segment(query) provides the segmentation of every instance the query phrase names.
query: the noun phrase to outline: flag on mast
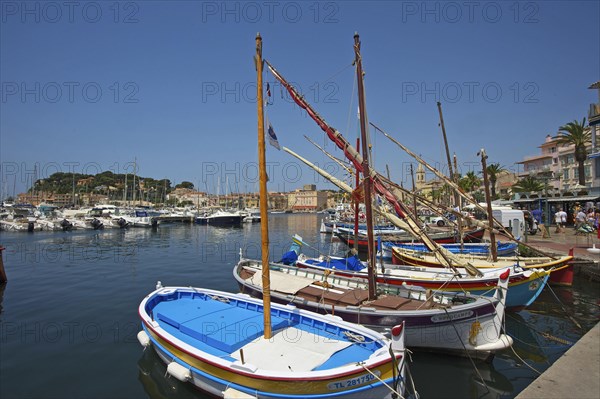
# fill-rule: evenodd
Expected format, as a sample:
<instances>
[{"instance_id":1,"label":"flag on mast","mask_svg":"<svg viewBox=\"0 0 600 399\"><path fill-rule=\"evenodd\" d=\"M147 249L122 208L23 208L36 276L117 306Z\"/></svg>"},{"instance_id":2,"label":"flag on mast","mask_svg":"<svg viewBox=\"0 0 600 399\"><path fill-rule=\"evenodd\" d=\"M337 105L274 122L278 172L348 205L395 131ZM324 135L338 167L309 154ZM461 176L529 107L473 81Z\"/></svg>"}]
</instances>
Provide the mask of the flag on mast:
<instances>
[{"instance_id":1,"label":"flag on mast","mask_svg":"<svg viewBox=\"0 0 600 399\"><path fill-rule=\"evenodd\" d=\"M281 149L276 135L270 122L268 124L268 133L269 143L277 149L279 150Z\"/></svg>"}]
</instances>

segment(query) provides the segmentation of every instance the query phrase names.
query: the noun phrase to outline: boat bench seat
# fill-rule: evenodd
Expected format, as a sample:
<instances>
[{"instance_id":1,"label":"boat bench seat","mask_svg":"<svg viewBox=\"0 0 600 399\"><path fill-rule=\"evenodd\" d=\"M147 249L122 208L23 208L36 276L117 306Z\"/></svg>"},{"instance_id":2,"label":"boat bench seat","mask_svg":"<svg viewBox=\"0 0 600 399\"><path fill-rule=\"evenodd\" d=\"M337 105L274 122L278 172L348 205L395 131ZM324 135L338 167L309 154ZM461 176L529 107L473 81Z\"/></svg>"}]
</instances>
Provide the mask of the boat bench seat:
<instances>
[{"instance_id":1,"label":"boat bench seat","mask_svg":"<svg viewBox=\"0 0 600 399\"><path fill-rule=\"evenodd\" d=\"M368 290L359 289L347 290L342 293L338 293L308 286L302 289L298 292L299 296L319 302L323 299L328 303L333 304L339 304L349 306L358 306L368 298Z\"/></svg>"},{"instance_id":2,"label":"boat bench seat","mask_svg":"<svg viewBox=\"0 0 600 399\"><path fill-rule=\"evenodd\" d=\"M370 307L371 306L378 308L385 308L395 310L407 305L411 302L411 299L394 296L383 296L370 303Z\"/></svg>"},{"instance_id":3,"label":"boat bench seat","mask_svg":"<svg viewBox=\"0 0 600 399\"><path fill-rule=\"evenodd\" d=\"M264 333L262 313L253 312L216 301L210 301L210 307L199 312L197 300L193 309L185 309L179 300L178 312L171 312L168 316L163 312L156 313L158 319L176 328L182 333L226 353L232 353ZM271 315L272 330L276 330L286 327L290 324L289 320ZM196 317L190 317L194 312Z\"/></svg>"}]
</instances>

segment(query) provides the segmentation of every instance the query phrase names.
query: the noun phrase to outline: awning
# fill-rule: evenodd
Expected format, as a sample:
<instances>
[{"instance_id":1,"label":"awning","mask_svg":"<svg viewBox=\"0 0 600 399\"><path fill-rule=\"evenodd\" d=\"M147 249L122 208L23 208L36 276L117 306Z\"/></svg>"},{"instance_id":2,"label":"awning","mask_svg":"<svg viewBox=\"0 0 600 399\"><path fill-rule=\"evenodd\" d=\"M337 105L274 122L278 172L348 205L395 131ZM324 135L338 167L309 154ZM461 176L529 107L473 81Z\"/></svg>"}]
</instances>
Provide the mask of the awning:
<instances>
[{"instance_id":1,"label":"awning","mask_svg":"<svg viewBox=\"0 0 600 399\"><path fill-rule=\"evenodd\" d=\"M600 197L596 195L589 195L585 196L563 197L558 198L554 198L548 199L548 202L570 202L574 201L585 202L596 202Z\"/></svg>"},{"instance_id":2,"label":"awning","mask_svg":"<svg viewBox=\"0 0 600 399\"><path fill-rule=\"evenodd\" d=\"M540 200L539 198L534 198L536 199L516 199L511 202L515 203L525 203L536 202Z\"/></svg>"}]
</instances>

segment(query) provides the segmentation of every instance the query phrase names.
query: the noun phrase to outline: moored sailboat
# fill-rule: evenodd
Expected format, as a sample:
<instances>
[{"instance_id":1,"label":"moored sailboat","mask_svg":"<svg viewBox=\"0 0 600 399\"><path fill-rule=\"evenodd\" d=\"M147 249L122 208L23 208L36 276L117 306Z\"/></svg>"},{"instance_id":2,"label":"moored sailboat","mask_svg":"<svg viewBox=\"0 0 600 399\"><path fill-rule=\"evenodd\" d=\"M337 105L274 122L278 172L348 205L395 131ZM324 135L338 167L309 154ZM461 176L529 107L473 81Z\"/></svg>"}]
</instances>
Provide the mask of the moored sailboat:
<instances>
[{"instance_id":1,"label":"moored sailboat","mask_svg":"<svg viewBox=\"0 0 600 399\"><path fill-rule=\"evenodd\" d=\"M392 193L387 190L383 182L369 166L367 149L362 157L357 152L336 130L329 126L272 66L268 64L270 70L288 91L296 103L310 115L364 175L364 191L369 252L368 279L364 281L334 276L327 272L320 272L241 258L234 270L234 275L243 291L258 296L267 294L280 303L291 303L302 308L339 316L346 320L388 330L398 321L406 322L407 334L407 345L415 347L454 352L486 359L496 351L511 346L512 340L501 331L505 305L505 291L510 271L506 270L499 278L500 284L493 298L465 294L451 295L429 292L421 288L409 290L399 286L376 284L370 192L371 186L393 204L395 211L405 220L400 227L406 227L414 232L419 229L419 225ZM358 35L354 35L361 122L361 133L365 132L363 87ZM258 278L258 272L269 265L273 269L271 273L277 277L267 285ZM487 332L479 337L481 331Z\"/></svg>"}]
</instances>

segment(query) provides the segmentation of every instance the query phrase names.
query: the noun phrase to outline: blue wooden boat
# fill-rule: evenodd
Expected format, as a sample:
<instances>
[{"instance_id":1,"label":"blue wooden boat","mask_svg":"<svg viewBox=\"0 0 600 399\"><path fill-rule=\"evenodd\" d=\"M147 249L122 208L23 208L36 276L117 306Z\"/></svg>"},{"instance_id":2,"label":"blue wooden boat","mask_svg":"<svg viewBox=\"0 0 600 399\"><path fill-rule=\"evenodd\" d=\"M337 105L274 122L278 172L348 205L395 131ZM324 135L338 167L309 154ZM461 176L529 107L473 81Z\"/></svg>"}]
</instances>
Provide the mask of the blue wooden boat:
<instances>
[{"instance_id":1,"label":"blue wooden boat","mask_svg":"<svg viewBox=\"0 0 600 399\"><path fill-rule=\"evenodd\" d=\"M138 333L138 339L144 347L152 346L167 365L167 373L182 381L188 381L205 391L220 397L297 398L391 398L393 393L404 393L404 325L393 328L391 340L368 328L342 321L338 316L316 314L288 305L271 305L271 325L274 336L270 339L263 339L263 301L245 295L188 287L163 287L159 284L157 289L144 298L139 307L143 330Z\"/></svg>"},{"instance_id":2,"label":"blue wooden boat","mask_svg":"<svg viewBox=\"0 0 600 399\"><path fill-rule=\"evenodd\" d=\"M464 243L462 246L458 243L450 243L446 244L439 244L452 253L459 254L465 254L488 255L490 252L490 243ZM422 252L429 252L429 249L422 243L404 243L382 242L383 253L378 253L377 257L381 257L386 261L392 261L392 248L397 247L410 250ZM510 256L515 254L518 244L513 242L497 242L497 256Z\"/></svg>"}]
</instances>

